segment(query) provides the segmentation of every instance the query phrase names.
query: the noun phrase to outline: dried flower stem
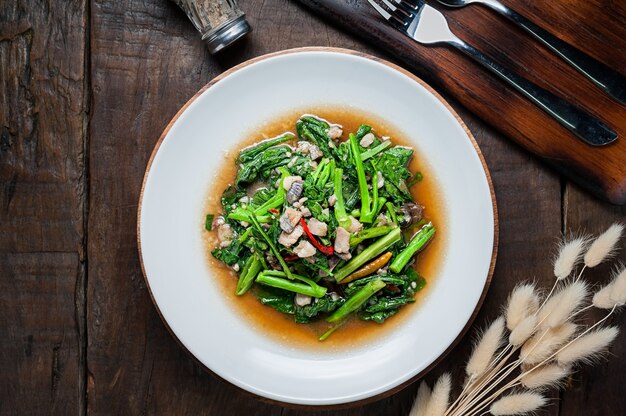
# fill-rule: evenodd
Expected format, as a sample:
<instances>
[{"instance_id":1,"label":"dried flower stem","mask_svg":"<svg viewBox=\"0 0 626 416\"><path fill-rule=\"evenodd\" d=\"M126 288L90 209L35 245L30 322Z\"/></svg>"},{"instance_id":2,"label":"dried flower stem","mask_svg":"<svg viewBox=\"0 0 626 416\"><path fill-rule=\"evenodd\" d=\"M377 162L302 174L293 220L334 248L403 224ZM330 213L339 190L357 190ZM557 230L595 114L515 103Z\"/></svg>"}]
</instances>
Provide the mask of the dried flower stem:
<instances>
[{"instance_id":1,"label":"dried flower stem","mask_svg":"<svg viewBox=\"0 0 626 416\"><path fill-rule=\"evenodd\" d=\"M421 406L427 406L426 414L453 416L470 416L526 414L545 405L546 399L541 390L550 387L558 386L570 372L574 363L587 360L603 352L617 336L619 330L613 326L601 327L618 309L626 304L626 268L619 266L610 283L594 293L593 299L589 299L589 285L582 280L585 271L596 266L613 255L624 229L623 225L615 224L589 244L588 237L580 237L561 245L558 256L554 263L554 275L556 279L550 291L543 299L537 294L534 284L523 284L516 286L509 297L503 318L498 318L487 328L476 345L466 368L467 378L459 396L444 411L443 403L447 402L448 382L437 400L422 400ZM572 320L594 307L608 312L604 317L582 331L578 331L578 327ZM574 270L583 259L580 271Z\"/></svg>"},{"instance_id":2,"label":"dried flower stem","mask_svg":"<svg viewBox=\"0 0 626 416\"><path fill-rule=\"evenodd\" d=\"M456 407L457 404L462 400L473 385L473 384L475 377L471 376L472 377L469 377L462 390L458 397L457 397L449 407L444 414L444 416L446 416L450 414L449 412Z\"/></svg>"},{"instance_id":3,"label":"dried flower stem","mask_svg":"<svg viewBox=\"0 0 626 416\"><path fill-rule=\"evenodd\" d=\"M582 266L581 270L577 276L575 280L576 281L580 280L581 279L584 272L587 268L587 265L583 265L583 268Z\"/></svg>"},{"instance_id":4,"label":"dried flower stem","mask_svg":"<svg viewBox=\"0 0 626 416\"><path fill-rule=\"evenodd\" d=\"M502 387L490 396L481 402L476 402L482 399L485 395L491 391L515 370L523 361L518 359L509 364L501 371L495 374L490 380L486 380L485 383L491 383L492 387L486 389L466 405L462 410L466 412L478 404L478 407L470 413L455 413L453 414L472 416L487 406L500 395L508 390L521 384L520 382L523 376L528 374L555 358L561 351L578 339L606 321L614 311L615 306L604 318L596 323L554 352L547 358L525 371L517 377ZM547 333L545 331L540 337L539 342L530 350L529 354L533 351ZM501 362L506 362L510 357L518 348L516 348Z\"/></svg>"},{"instance_id":5,"label":"dried flower stem","mask_svg":"<svg viewBox=\"0 0 626 416\"><path fill-rule=\"evenodd\" d=\"M591 331L603 323L612 315L616 308L615 306L604 318L597 322L556 351L549 357L525 371L499 389L493 394L483 401L478 409L481 410L490 404L496 398L508 390L521 384L520 382L523 377L541 367L553 359L562 351L577 340ZM501 377L493 384L497 385L502 381L503 377ZM463 415L472 416L477 413L463 413ZM518 359L517 361L511 364L522 363ZM504 377L511 373L509 372Z\"/></svg>"},{"instance_id":6,"label":"dried flower stem","mask_svg":"<svg viewBox=\"0 0 626 416\"><path fill-rule=\"evenodd\" d=\"M499 381L494 383L494 379L498 377L498 380L502 379L502 371L507 372L513 363L509 363L505 368L505 365L518 348L513 348L505 358L501 359L495 367L491 371L486 373L479 384L475 387L473 391L482 394L480 395L486 394L492 389L496 387ZM476 398L475 395L469 394L465 399L460 402L456 411L449 413L451 415L465 414L459 411L467 411L472 404L481 397ZM492 385L486 388L490 384Z\"/></svg>"},{"instance_id":7,"label":"dried flower stem","mask_svg":"<svg viewBox=\"0 0 626 416\"><path fill-rule=\"evenodd\" d=\"M510 375L514 371L518 368L521 363L521 360L515 360L504 367L496 376L495 381L492 378L489 382L490 386L479 392L479 394L475 397L462 409L462 413L454 413L458 415L473 415L480 411L484 406L477 408L474 407L480 404L484 396L488 394ZM495 393L496 397L502 393ZM503 363L507 361L508 357L507 360L503 360ZM515 352L515 349L511 354Z\"/></svg>"},{"instance_id":8,"label":"dried flower stem","mask_svg":"<svg viewBox=\"0 0 626 416\"><path fill-rule=\"evenodd\" d=\"M502 365L507 362L510 358L520 347L514 347L509 343L506 348L513 348L511 352L503 359L501 359L501 364L495 373L490 375L483 380L482 385L477 386L477 390L484 390L474 398L471 394L466 400L461 401L459 410L466 412L470 410L475 405L487 394L493 390L497 386L516 369L523 361L519 359L508 364L506 367L502 368ZM495 398L510 388L520 384L521 376L516 379L517 383L509 386L504 390L500 389L495 395L490 396L490 400L479 408L478 412L491 402ZM544 332L541 336L537 344L530 350L529 354L536 348L539 343L548 332ZM536 325L535 330L539 328L544 320L548 318L551 314L548 314ZM537 312L537 315L545 304L545 301ZM557 286L559 282L556 282L551 293ZM491 387L485 389L486 384L491 384ZM463 414L467 413L450 413L450 415ZM551 294L549 294L546 299L550 298ZM469 413L471 415L475 413Z\"/></svg>"},{"instance_id":9,"label":"dried flower stem","mask_svg":"<svg viewBox=\"0 0 626 416\"><path fill-rule=\"evenodd\" d=\"M545 295L545 297L539 308L537 312L541 311L545 305L546 303L551 297L554 293L554 292L561 282L561 280L557 280L553 285L550 291L546 297ZM543 321L543 318L539 323L540 325Z\"/></svg>"},{"instance_id":10,"label":"dried flower stem","mask_svg":"<svg viewBox=\"0 0 626 416\"><path fill-rule=\"evenodd\" d=\"M594 307L593 303L584 307L575 312L570 316L570 320L572 320L577 316Z\"/></svg>"}]
</instances>

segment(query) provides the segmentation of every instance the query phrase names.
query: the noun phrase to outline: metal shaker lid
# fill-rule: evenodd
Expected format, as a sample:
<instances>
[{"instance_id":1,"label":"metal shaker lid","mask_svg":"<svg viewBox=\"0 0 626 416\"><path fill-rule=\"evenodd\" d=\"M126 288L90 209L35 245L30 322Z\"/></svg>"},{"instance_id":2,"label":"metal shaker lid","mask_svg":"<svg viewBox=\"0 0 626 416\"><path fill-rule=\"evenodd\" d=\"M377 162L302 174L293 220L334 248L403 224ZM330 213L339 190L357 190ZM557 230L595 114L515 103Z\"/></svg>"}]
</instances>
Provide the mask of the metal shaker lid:
<instances>
[{"instance_id":1,"label":"metal shaker lid","mask_svg":"<svg viewBox=\"0 0 626 416\"><path fill-rule=\"evenodd\" d=\"M252 30L244 15L242 15L228 22L211 33L204 39L211 54L215 54L238 40Z\"/></svg>"}]
</instances>

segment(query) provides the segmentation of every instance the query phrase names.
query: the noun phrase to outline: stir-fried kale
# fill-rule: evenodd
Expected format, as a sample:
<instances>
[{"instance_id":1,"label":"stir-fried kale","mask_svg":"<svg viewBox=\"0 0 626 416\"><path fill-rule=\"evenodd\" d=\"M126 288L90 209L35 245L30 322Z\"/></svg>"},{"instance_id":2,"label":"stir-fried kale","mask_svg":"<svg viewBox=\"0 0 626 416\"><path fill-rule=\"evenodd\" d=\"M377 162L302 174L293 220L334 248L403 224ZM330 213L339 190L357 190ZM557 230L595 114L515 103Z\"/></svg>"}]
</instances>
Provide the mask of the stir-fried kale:
<instances>
[{"instance_id":1,"label":"stir-fried kale","mask_svg":"<svg viewBox=\"0 0 626 416\"><path fill-rule=\"evenodd\" d=\"M396 203L402 204L402 203L413 200L406 182L407 179L411 177L411 173L408 168L408 163L413 153L412 149L396 146L381 153L378 157L374 158L376 168L381 172L385 182L384 187L385 196Z\"/></svg>"},{"instance_id":2,"label":"stir-fried kale","mask_svg":"<svg viewBox=\"0 0 626 416\"><path fill-rule=\"evenodd\" d=\"M227 247L222 248L218 248L212 251L212 255L219 260L225 263L230 266L236 264L240 259L242 252L245 248L242 243L239 242L239 240L235 240L230 243Z\"/></svg>"},{"instance_id":3,"label":"stir-fried kale","mask_svg":"<svg viewBox=\"0 0 626 416\"><path fill-rule=\"evenodd\" d=\"M359 315L359 318L366 321L372 321L377 323L382 324L385 320L394 315L398 312L398 309L391 309L387 310L374 313L363 313Z\"/></svg>"},{"instance_id":4,"label":"stir-fried kale","mask_svg":"<svg viewBox=\"0 0 626 416\"><path fill-rule=\"evenodd\" d=\"M307 323L324 319L333 325L319 340L324 340L352 315L364 320L382 323L407 304L414 302L414 295L427 283L411 266L414 257L433 237L436 228L421 217L423 207L413 203L409 188L422 174L411 175L408 165L414 150L393 145L388 139L377 136L371 126L363 124L347 139L336 139L343 133L339 127L312 116L303 116L296 124L297 139L306 142L292 148L293 135L288 133L243 149L236 160L238 169L235 181L222 195L223 215L216 218L212 212L204 219L207 231L216 232L221 244L211 254L238 272L237 296L252 291L263 304L294 317L296 323ZM417 224L423 227L409 242L403 241L401 228ZM419 212L419 221L412 211Z\"/></svg>"},{"instance_id":5,"label":"stir-fried kale","mask_svg":"<svg viewBox=\"0 0 626 416\"><path fill-rule=\"evenodd\" d=\"M258 179L268 179L271 174L271 170L280 166L288 165L289 161L289 155L293 150L289 147L281 145L269 148L260 152L247 162L241 163L235 181L237 187L251 183Z\"/></svg>"},{"instance_id":6,"label":"stir-fried kale","mask_svg":"<svg viewBox=\"0 0 626 416\"><path fill-rule=\"evenodd\" d=\"M272 198L276 193L276 192L267 188L260 188L254 195L250 201L249 205L253 208L257 208L261 206Z\"/></svg>"},{"instance_id":7,"label":"stir-fried kale","mask_svg":"<svg viewBox=\"0 0 626 416\"><path fill-rule=\"evenodd\" d=\"M293 302L293 294L270 287L264 287L256 291L256 295L263 305L267 305L282 313L293 315L296 310L296 308Z\"/></svg>"},{"instance_id":8,"label":"stir-fried kale","mask_svg":"<svg viewBox=\"0 0 626 416\"><path fill-rule=\"evenodd\" d=\"M300 140L305 140L317 145L326 157L334 157L335 153L331 147L332 140L330 138L327 133L330 126L326 122L314 117L306 116L300 119L296 124L297 133Z\"/></svg>"},{"instance_id":9,"label":"stir-fried kale","mask_svg":"<svg viewBox=\"0 0 626 416\"><path fill-rule=\"evenodd\" d=\"M377 298L372 304L365 307L364 311L368 313L375 313L389 310L396 309L408 303L411 303L415 301L414 297L410 296L397 296L395 297L387 296Z\"/></svg>"},{"instance_id":10,"label":"stir-fried kale","mask_svg":"<svg viewBox=\"0 0 626 416\"><path fill-rule=\"evenodd\" d=\"M320 272L324 275L328 275L332 274L329 265L328 257L318 250L311 259L299 259L292 262L293 266L292 267L298 274L307 276L317 282L321 277ZM320 238L323 242L325 239Z\"/></svg>"},{"instance_id":11,"label":"stir-fried kale","mask_svg":"<svg viewBox=\"0 0 626 416\"><path fill-rule=\"evenodd\" d=\"M221 199L221 204L225 214L227 214L234 210L237 206L241 198L246 196L246 191L230 185L223 193Z\"/></svg>"},{"instance_id":12,"label":"stir-fried kale","mask_svg":"<svg viewBox=\"0 0 626 416\"><path fill-rule=\"evenodd\" d=\"M374 280L381 280L387 284L392 285L400 286L404 287L406 281L404 276L400 276L392 275L380 274L382 275L374 275L357 280L348 284L344 290L345 295L349 297L350 296L358 291L361 287L370 282Z\"/></svg>"},{"instance_id":13,"label":"stir-fried kale","mask_svg":"<svg viewBox=\"0 0 626 416\"><path fill-rule=\"evenodd\" d=\"M284 142L291 140L293 137L289 134L284 134L284 135L271 139L262 141L258 144L244 149L240 152L238 159L239 163L246 163L254 160L257 155L261 153L265 150L271 147Z\"/></svg>"},{"instance_id":14,"label":"stir-fried kale","mask_svg":"<svg viewBox=\"0 0 626 416\"><path fill-rule=\"evenodd\" d=\"M213 223L215 215L213 214L207 214L205 220L205 230L208 231L212 231Z\"/></svg>"},{"instance_id":15,"label":"stir-fried kale","mask_svg":"<svg viewBox=\"0 0 626 416\"><path fill-rule=\"evenodd\" d=\"M295 306L295 321L298 323L307 323L313 321L311 320L320 314L333 312L341 306L345 301L345 299L339 297L333 300L332 296L327 294L322 298L317 299L317 301L305 306Z\"/></svg>"},{"instance_id":16,"label":"stir-fried kale","mask_svg":"<svg viewBox=\"0 0 626 416\"><path fill-rule=\"evenodd\" d=\"M333 190L332 182L335 163L334 160L329 160L328 158L324 158L310 175L306 176L303 187L304 189L304 195L310 202L325 203L332 194Z\"/></svg>"}]
</instances>

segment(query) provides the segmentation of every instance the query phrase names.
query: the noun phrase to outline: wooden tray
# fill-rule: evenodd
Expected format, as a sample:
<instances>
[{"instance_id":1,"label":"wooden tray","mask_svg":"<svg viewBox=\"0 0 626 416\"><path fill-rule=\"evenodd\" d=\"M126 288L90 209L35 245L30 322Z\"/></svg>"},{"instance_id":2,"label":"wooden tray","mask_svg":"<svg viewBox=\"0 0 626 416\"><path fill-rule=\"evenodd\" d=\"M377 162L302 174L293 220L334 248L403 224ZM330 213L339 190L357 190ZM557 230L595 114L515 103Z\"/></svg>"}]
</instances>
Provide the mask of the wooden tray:
<instances>
[{"instance_id":1,"label":"wooden tray","mask_svg":"<svg viewBox=\"0 0 626 416\"><path fill-rule=\"evenodd\" d=\"M423 79L451 95L475 114L556 169L560 173L601 198L616 204L626 204L626 108L613 100L575 70L503 17L479 5L473 5L460 9L450 9L429 3L443 12L453 32L502 64L600 118L620 135L617 141L605 147L592 147L583 143L536 106L457 51L448 48L419 45L388 26L365 0L297 0L303 4L343 28L376 45L392 56L402 61ZM506 4L566 41L622 73L626 73L626 2L609 2L600 0L537 2L529 0L507 0ZM534 178L519 178L531 182Z\"/></svg>"}]
</instances>

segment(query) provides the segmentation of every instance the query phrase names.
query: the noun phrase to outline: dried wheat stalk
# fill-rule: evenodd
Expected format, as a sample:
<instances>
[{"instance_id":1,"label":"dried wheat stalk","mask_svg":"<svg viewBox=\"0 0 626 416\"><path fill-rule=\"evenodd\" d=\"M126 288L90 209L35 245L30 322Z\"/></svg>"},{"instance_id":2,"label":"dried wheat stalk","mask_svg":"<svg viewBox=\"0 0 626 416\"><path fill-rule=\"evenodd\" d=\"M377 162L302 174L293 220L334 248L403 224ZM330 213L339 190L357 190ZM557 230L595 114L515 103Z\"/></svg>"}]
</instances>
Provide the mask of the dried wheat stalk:
<instances>
[{"instance_id":1,"label":"dried wheat stalk","mask_svg":"<svg viewBox=\"0 0 626 416\"><path fill-rule=\"evenodd\" d=\"M449 374L442 375L431 391L425 381L421 384L413 407L410 416L442 416L523 415L532 413L547 403L543 390L557 386L581 363L587 363L602 355L618 334L618 328L601 325L618 309L626 304L626 268L622 265L616 269L610 282L591 295L591 288L583 279L584 271L612 258L624 230L624 225L614 224L606 231L594 239L579 236L561 244L554 262L555 285L542 300L535 286L531 284L518 285L512 292L503 315L491 323L480 335L466 366L467 379L459 396L449 405L451 382ZM575 321L579 316L592 307L607 310L606 316L587 328L580 327Z\"/></svg>"}]
</instances>

